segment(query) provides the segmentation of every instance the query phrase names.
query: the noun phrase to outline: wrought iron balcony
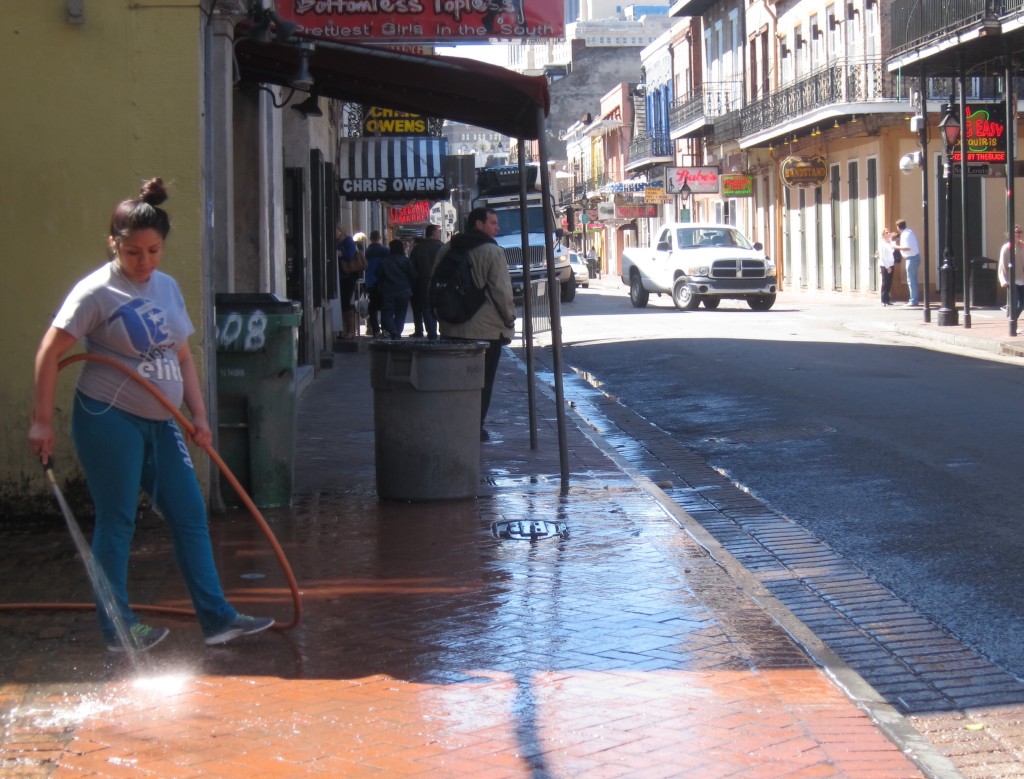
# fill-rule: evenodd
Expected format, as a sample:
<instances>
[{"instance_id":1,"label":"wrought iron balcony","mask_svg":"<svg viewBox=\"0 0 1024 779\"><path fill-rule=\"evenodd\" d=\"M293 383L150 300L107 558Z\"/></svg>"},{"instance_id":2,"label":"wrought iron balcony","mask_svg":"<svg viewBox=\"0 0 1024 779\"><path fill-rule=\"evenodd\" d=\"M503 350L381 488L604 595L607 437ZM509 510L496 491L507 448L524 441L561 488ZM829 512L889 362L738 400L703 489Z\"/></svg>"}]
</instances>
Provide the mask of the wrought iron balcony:
<instances>
[{"instance_id":1,"label":"wrought iron balcony","mask_svg":"<svg viewBox=\"0 0 1024 779\"><path fill-rule=\"evenodd\" d=\"M928 44L989 22L998 24L999 18L1018 14L1024 4L1019 0L893 0L891 7L891 57L898 57Z\"/></svg>"},{"instance_id":2,"label":"wrought iron balcony","mask_svg":"<svg viewBox=\"0 0 1024 779\"><path fill-rule=\"evenodd\" d=\"M670 162L674 160L674 144L668 135L660 134L641 135L634 138L629 147L626 168L628 170L664 162Z\"/></svg>"},{"instance_id":3,"label":"wrought iron balcony","mask_svg":"<svg viewBox=\"0 0 1024 779\"><path fill-rule=\"evenodd\" d=\"M706 83L690 94L676 101L669 113L671 134L673 138L695 136L706 132L715 119L740 108L742 100L742 81Z\"/></svg>"},{"instance_id":4,"label":"wrought iron balcony","mask_svg":"<svg viewBox=\"0 0 1024 779\"><path fill-rule=\"evenodd\" d=\"M900 97L898 75L887 73L879 57L866 60L843 60L830 64L747 105L740 111L741 137L757 135L830 106L886 101L898 101Z\"/></svg>"}]
</instances>

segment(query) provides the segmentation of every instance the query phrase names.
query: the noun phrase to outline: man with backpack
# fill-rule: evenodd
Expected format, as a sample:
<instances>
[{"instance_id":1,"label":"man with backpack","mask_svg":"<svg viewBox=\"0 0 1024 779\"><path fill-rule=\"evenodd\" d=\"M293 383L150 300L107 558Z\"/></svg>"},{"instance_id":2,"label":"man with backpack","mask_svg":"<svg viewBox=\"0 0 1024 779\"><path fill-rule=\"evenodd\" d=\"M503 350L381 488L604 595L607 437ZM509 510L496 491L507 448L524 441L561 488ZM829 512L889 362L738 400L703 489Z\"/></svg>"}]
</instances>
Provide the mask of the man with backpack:
<instances>
[{"instance_id":1,"label":"man with backpack","mask_svg":"<svg viewBox=\"0 0 1024 779\"><path fill-rule=\"evenodd\" d=\"M456 234L449 243L441 247L435 260L431 291L431 302L439 320L441 338L453 340L485 341L489 344L485 354L485 381L481 398L481 440L488 440L489 436L484 426L503 345L511 343L515 325L515 311L512 288L505 253L494 240L499 231L498 214L492 209L475 208L467 216L465 232ZM460 268L467 259L472 285L455 284ZM460 303L469 307L459 311ZM450 253L449 263L444 261Z\"/></svg>"}]
</instances>

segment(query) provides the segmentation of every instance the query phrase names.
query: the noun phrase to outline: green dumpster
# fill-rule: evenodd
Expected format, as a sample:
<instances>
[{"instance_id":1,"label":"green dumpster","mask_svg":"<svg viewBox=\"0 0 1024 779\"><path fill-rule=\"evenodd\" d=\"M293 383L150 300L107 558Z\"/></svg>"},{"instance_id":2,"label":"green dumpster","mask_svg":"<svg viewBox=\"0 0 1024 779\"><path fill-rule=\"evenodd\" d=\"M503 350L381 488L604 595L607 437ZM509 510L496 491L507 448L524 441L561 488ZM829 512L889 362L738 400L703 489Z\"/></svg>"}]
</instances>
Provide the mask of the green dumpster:
<instances>
[{"instance_id":1,"label":"green dumpster","mask_svg":"<svg viewBox=\"0 0 1024 779\"><path fill-rule=\"evenodd\" d=\"M218 293L215 298L217 338L217 400L218 452L259 508L290 506L294 469L296 414L296 392L297 340L301 314L301 304L268 293ZM225 503L230 506L241 505L241 499L227 481L223 479L221 491Z\"/></svg>"},{"instance_id":2,"label":"green dumpster","mask_svg":"<svg viewBox=\"0 0 1024 779\"><path fill-rule=\"evenodd\" d=\"M479 490L480 458L480 415L481 391L484 385L484 358L487 342L441 340L429 341L406 339L371 343L371 382L374 392L375 465L378 497L385 500L426 501L475 497Z\"/></svg>"}]
</instances>

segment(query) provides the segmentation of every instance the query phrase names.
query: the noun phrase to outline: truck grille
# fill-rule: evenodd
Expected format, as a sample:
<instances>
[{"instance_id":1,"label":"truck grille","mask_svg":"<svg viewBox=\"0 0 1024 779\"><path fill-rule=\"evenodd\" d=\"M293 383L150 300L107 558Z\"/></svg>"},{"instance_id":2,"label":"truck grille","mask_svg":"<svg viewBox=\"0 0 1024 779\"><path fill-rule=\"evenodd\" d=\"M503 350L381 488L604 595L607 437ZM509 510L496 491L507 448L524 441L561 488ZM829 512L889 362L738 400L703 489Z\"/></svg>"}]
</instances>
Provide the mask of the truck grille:
<instances>
[{"instance_id":1,"label":"truck grille","mask_svg":"<svg viewBox=\"0 0 1024 779\"><path fill-rule=\"evenodd\" d=\"M765 269L765 264L762 260L752 259L727 259L713 261L711 273L711 278L732 279L764 278L766 276Z\"/></svg>"},{"instance_id":2,"label":"truck grille","mask_svg":"<svg viewBox=\"0 0 1024 779\"><path fill-rule=\"evenodd\" d=\"M528 248L530 260L530 265L532 269L545 267L545 260L544 247L536 246L532 246ZM509 269L514 269L519 270L522 266L522 249L518 247L504 249Z\"/></svg>"}]
</instances>

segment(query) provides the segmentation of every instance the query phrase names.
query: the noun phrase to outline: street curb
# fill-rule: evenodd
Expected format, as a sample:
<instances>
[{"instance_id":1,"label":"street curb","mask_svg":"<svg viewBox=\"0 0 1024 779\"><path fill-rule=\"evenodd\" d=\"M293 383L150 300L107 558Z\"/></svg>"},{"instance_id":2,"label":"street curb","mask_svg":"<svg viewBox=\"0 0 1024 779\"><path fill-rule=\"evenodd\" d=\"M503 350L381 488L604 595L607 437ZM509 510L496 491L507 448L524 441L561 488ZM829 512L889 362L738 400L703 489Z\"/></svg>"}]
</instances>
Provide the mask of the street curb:
<instances>
[{"instance_id":1,"label":"street curb","mask_svg":"<svg viewBox=\"0 0 1024 779\"><path fill-rule=\"evenodd\" d=\"M581 403L576 399L565 402L567 416L571 416L577 428L643 491L652 497L675 523L701 546L737 583L739 589L766 611L769 615L843 691L853 704L865 712L883 733L931 779L965 779L950 759L937 751L903 714L883 699L877 690L835 653L783 603L777 598L702 526L653 481L624 459L615 447L608 443L600 432L609 426L600 410L588 402ZM538 376L536 385L552 402L556 401L554 386ZM527 365L516 355L510 352L511 361L525 373ZM597 389L586 387L587 391L601 393ZM575 379L571 374L563 379ZM545 370L550 372L550 366L544 365ZM583 380L577 378L579 388Z\"/></svg>"},{"instance_id":2,"label":"street curb","mask_svg":"<svg viewBox=\"0 0 1024 779\"><path fill-rule=\"evenodd\" d=\"M972 336L964 334L962 329L949 331L928 329L924 326L919 324L912 325L896 323L895 332L899 334L959 347L977 350L1008 357L1024 357L1024 344L1019 345L1008 343L998 340Z\"/></svg>"}]
</instances>

